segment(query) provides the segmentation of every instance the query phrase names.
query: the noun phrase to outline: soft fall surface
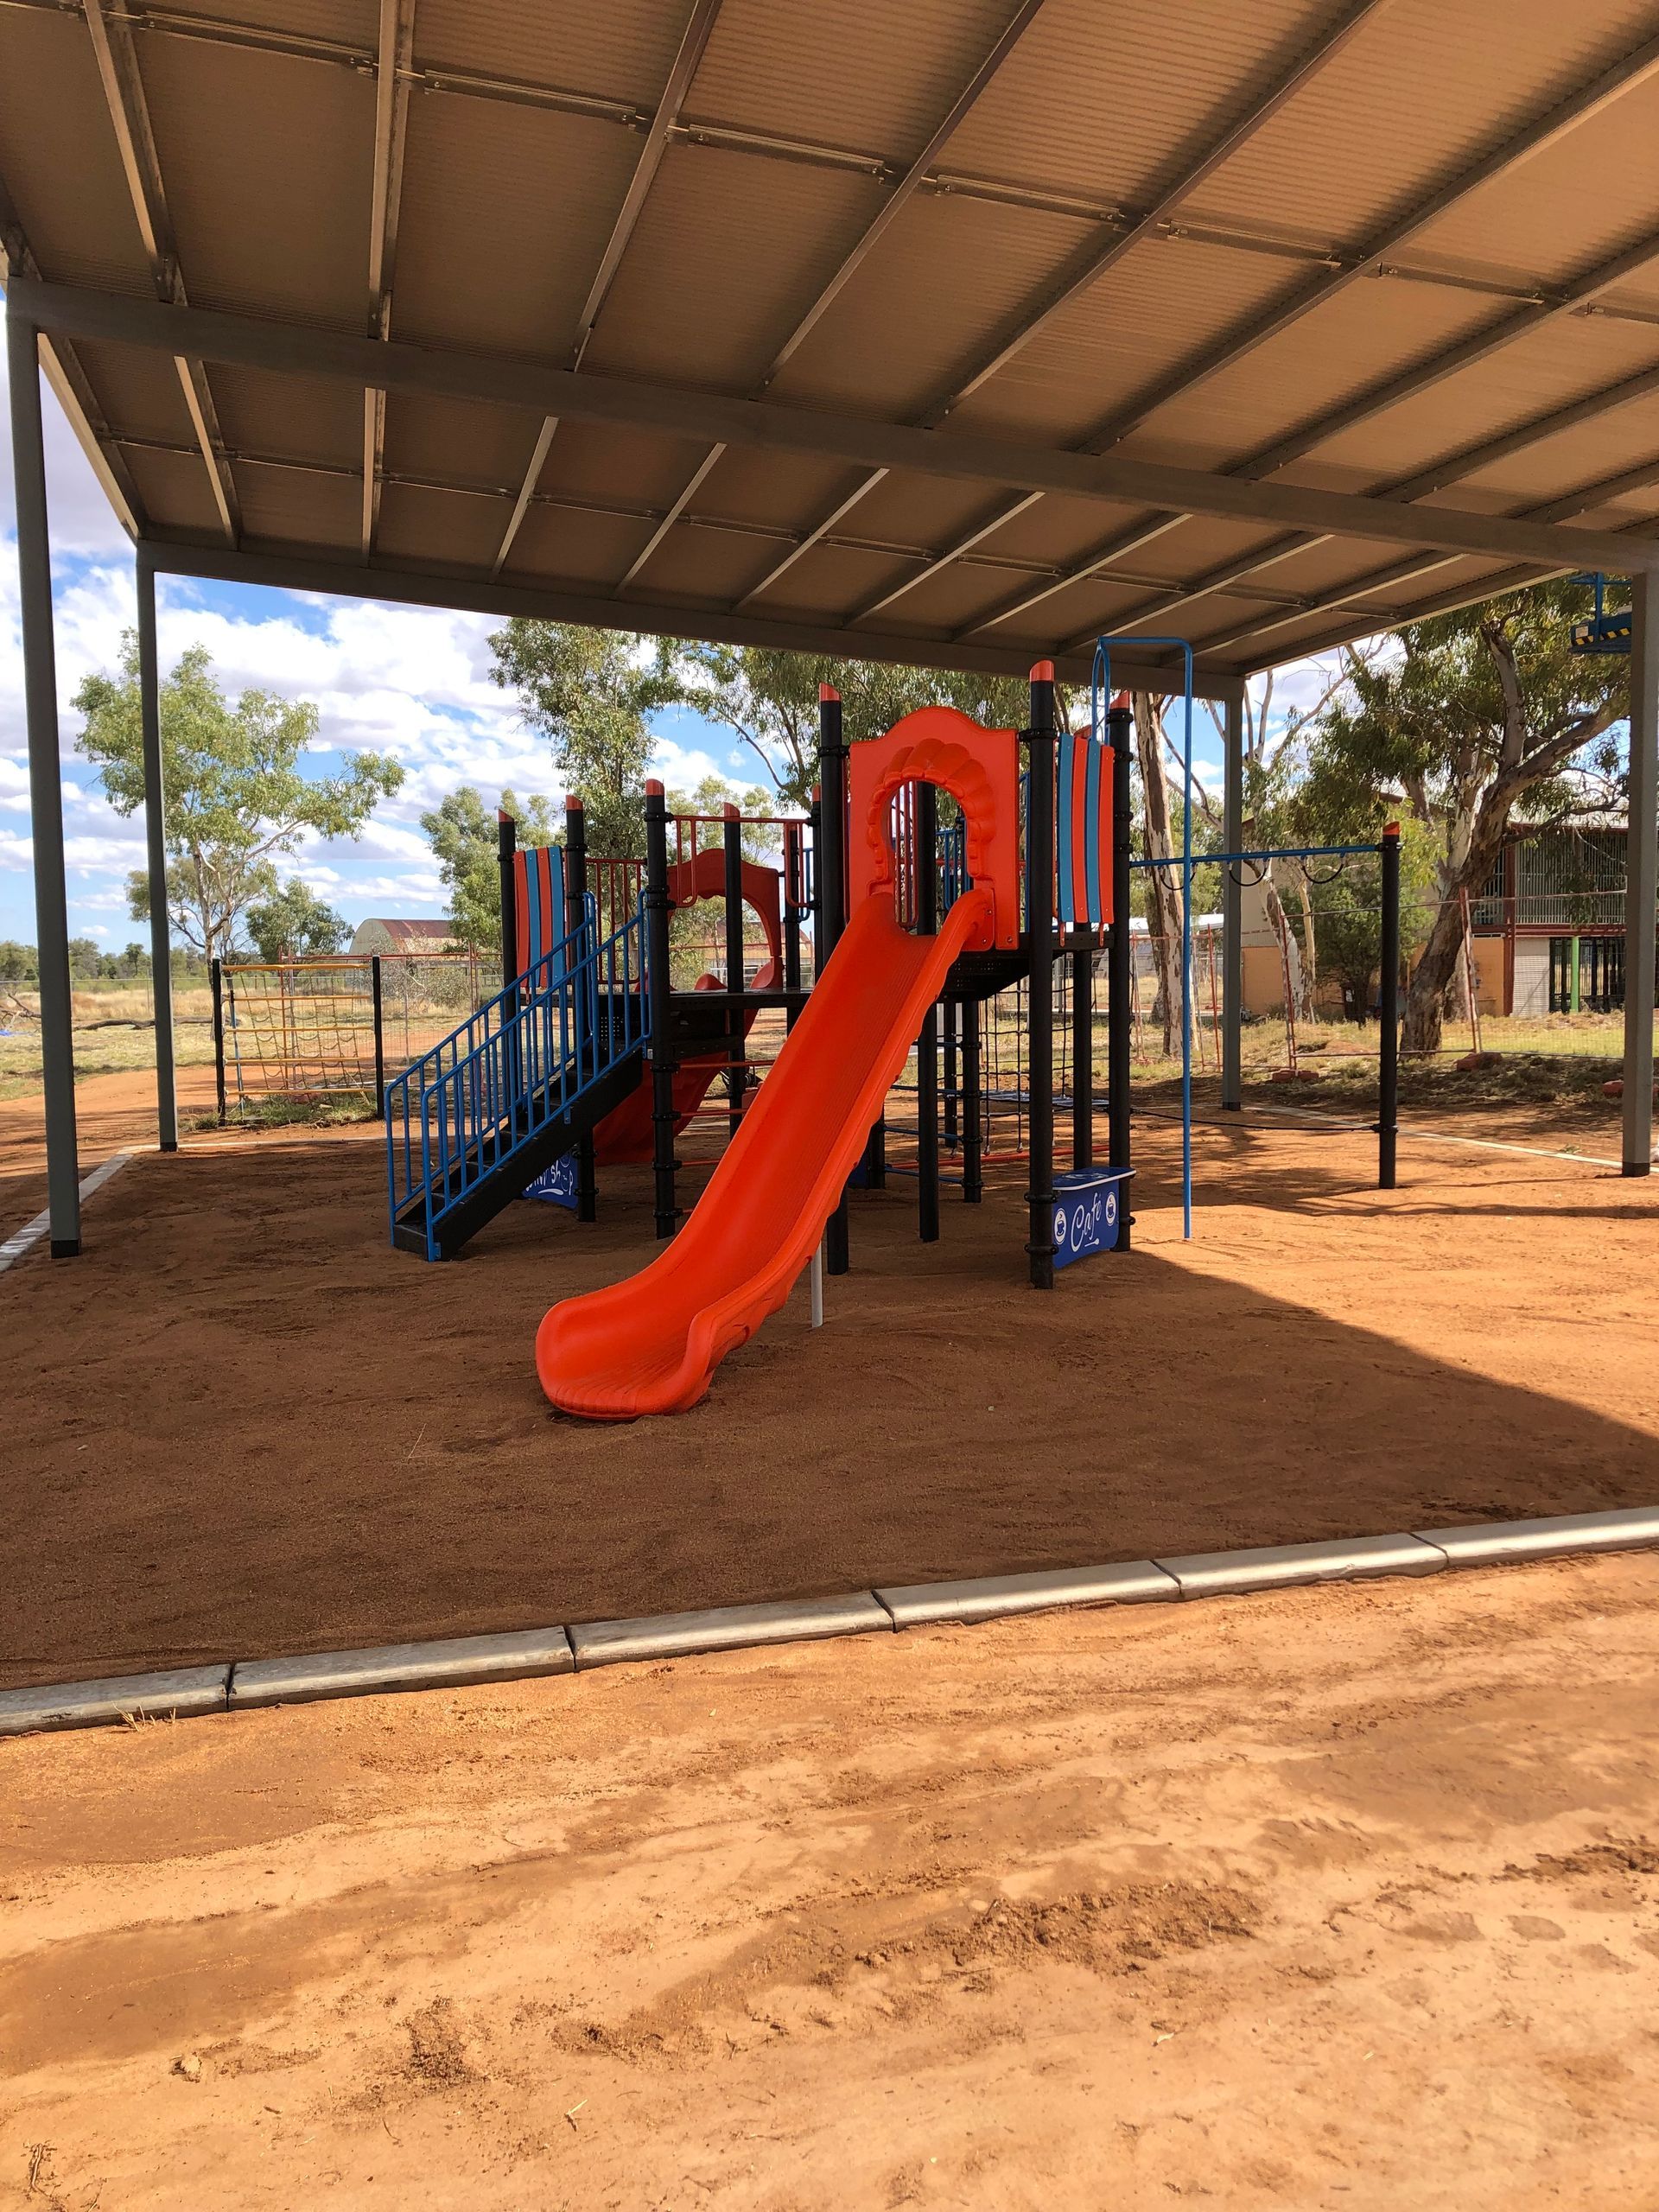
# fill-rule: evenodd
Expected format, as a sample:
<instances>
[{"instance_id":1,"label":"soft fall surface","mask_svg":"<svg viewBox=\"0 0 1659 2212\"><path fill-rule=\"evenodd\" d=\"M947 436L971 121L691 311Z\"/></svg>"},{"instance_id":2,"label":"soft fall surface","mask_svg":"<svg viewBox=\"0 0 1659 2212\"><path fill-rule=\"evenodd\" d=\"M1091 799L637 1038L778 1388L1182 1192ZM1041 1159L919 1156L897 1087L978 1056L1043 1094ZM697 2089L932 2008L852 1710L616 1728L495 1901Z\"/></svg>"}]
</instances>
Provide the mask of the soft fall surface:
<instances>
[{"instance_id":1,"label":"soft fall surface","mask_svg":"<svg viewBox=\"0 0 1659 2212\"><path fill-rule=\"evenodd\" d=\"M1255 1116L1198 1134L1197 1239L1181 1243L1175 1129L1143 1122L1135 1249L1068 1269L1050 1297L1027 1288L1022 1168L1006 1167L977 1209L948 1192L938 1243L916 1241L913 1184L854 1198L851 1275L829 1284L825 1327L809 1329L806 1288L718 1370L709 1398L687 1415L598 1427L555 1415L537 1389L534 1329L552 1300L626 1275L652 1254L649 1170L607 1172L593 1228L549 1205L518 1203L451 1265L429 1266L387 1245L383 1150L372 1136L250 1139L135 1160L88 1204L83 1256L54 1263L41 1248L0 1280L9 1509L7 1581L0 1598L0 1683L44 1681L1030 1569L1659 1503L1659 1186L1575 1158L1408 1141L1397 1192L1376 1191L1374 1140Z\"/></svg>"},{"instance_id":2,"label":"soft fall surface","mask_svg":"<svg viewBox=\"0 0 1659 2212\"><path fill-rule=\"evenodd\" d=\"M1638 1556L887 1636L526 1684L15 1741L1 1746L0 2202L35 2212L312 2206L836 2212L914 2205L1154 2212L1178 2202L1341 2212L1651 2212L1659 2138L1659 1559Z\"/></svg>"}]
</instances>

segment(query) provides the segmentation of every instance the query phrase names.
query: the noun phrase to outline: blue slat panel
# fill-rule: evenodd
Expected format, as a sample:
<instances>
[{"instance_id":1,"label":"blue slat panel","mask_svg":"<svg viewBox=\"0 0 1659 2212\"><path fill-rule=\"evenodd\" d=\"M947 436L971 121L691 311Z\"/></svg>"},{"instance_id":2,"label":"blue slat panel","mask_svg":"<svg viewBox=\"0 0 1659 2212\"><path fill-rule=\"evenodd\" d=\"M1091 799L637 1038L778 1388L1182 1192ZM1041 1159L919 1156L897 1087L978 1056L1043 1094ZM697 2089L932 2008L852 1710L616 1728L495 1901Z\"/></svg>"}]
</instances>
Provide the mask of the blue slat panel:
<instances>
[{"instance_id":1,"label":"blue slat panel","mask_svg":"<svg viewBox=\"0 0 1659 2212\"><path fill-rule=\"evenodd\" d=\"M1103 765L1108 749L1103 744L1090 742L1085 804L1085 858L1088 920L1090 925L1098 930L1103 919L1100 865L1103 782L1109 791L1111 785L1103 775Z\"/></svg>"},{"instance_id":2,"label":"blue slat panel","mask_svg":"<svg viewBox=\"0 0 1659 2212\"><path fill-rule=\"evenodd\" d=\"M1058 915L1063 925L1070 925L1074 917L1074 757L1077 741L1068 727L1060 731L1057 776L1057 847L1058 868Z\"/></svg>"}]
</instances>

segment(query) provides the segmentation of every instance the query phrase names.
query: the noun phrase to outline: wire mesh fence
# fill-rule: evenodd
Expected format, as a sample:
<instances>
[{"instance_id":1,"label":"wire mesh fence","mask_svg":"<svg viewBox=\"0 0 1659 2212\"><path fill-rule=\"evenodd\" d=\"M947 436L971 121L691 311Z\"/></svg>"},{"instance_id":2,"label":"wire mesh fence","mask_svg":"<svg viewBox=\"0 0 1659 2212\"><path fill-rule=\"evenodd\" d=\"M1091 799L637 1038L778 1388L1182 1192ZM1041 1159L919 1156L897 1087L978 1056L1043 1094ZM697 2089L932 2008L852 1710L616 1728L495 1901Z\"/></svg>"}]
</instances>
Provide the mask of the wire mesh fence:
<instances>
[{"instance_id":1,"label":"wire mesh fence","mask_svg":"<svg viewBox=\"0 0 1659 2212\"><path fill-rule=\"evenodd\" d=\"M272 962L226 961L216 970L220 1113L238 1112L273 1099L325 1099L361 1093L372 1109L384 1084L431 1048L478 1008L484 983L475 956L458 953L328 957Z\"/></svg>"}]
</instances>

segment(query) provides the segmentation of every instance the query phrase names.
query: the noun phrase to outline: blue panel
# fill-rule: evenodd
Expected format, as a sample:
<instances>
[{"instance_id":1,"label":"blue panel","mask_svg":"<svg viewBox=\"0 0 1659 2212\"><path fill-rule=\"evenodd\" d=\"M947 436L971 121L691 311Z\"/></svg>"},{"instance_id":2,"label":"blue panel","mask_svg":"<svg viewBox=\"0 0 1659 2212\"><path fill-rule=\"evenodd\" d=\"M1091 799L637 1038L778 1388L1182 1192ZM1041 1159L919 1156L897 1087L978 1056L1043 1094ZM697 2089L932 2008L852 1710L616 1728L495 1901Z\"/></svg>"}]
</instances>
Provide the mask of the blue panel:
<instances>
[{"instance_id":1,"label":"blue panel","mask_svg":"<svg viewBox=\"0 0 1659 2212\"><path fill-rule=\"evenodd\" d=\"M1053 1265L1057 1270L1092 1255L1115 1249L1118 1241L1122 1205L1127 1204L1127 1183L1134 1171L1108 1167L1071 1171L1054 1176Z\"/></svg>"},{"instance_id":2,"label":"blue panel","mask_svg":"<svg viewBox=\"0 0 1659 2212\"><path fill-rule=\"evenodd\" d=\"M533 969L541 957L543 948L541 918L541 888L537 852L533 849L524 852L523 873L526 913L526 969Z\"/></svg>"},{"instance_id":3,"label":"blue panel","mask_svg":"<svg viewBox=\"0 0 1659 2212\"><path fill-rule=\"evenodd\" d=\"M562 1156L527 1186L522 1194L523 1198L556 1204L575 1211L578 1205L577 1154L574 1150Z\"/></svg>"},{"instance_id":4,"label":"blue panel","mask_svg":"<svg viewBox=\"0 0 1659 2212\"><path fill-rule=\"evenodd\" d=\"M546 949L550 950L560 943L567 934L565 889L565 854L563 849L556 846L546 849L547 858L549 911ZM566 963L562 958L552 970L552 979L556 980L564 975Z\"/></svg>"},{"instance_id":5,"label":"blue panel","mask_svg":"<svg viewBox=\"0 0 1659 2212\"><path fill-rule=\"evenodd\" d=\"M1058 811L1057 819L1057 844L1058 871L1058 915L1063 926L1070 926L1074 918L1074 756L1077 740L1068 727L1060 731L1057 776Z\"/></svg>"},{"instance_id":6,"label":"blue panel","mask_svg":"<svg viewBox=\"0 0 1659 2212\"><path fill-rule=\"evenodd\" d=\"M1087 910L1089 923L1097 930L1104 919L1100 875L1101 814L1103 761L1108 749L1103 744L1090 742L1086 774L1085 817L1085 861Z\"/></svg>"}]
</instances>

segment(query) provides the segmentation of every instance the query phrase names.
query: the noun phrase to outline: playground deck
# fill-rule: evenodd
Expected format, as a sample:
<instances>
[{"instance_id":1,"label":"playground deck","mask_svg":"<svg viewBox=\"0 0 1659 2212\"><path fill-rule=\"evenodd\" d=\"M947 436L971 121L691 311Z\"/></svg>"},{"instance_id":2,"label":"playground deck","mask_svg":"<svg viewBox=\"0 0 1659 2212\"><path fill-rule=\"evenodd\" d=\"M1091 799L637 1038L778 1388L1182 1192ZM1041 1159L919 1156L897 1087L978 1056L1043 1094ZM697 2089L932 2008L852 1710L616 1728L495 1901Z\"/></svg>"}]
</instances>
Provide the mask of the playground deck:
<instances>
[{"instance_id":1,"label":"playground deck","mask_svg":"<svg viewBox=\"0 0 1659 2212\"><path fill-rule=\"evenodd\" d=\"M383 1152L372 1136L318 1135L139 1157L93 1200L86 1260L71 1268L35 1255L1 1281L14 1535L3 1684L132 1672L173 1662L302 1651L1140 1556L1652 1503L1659 1498L1659 1396L1637 1346L1659 1332L1649 1246L1659 1190L1576 1159L1408 1141L1396 1195L1373 1191L1374 1141L1254 1116L1198 1133L1198 1241L1179 1244L1176 1129L1144 1122L1136 1255L1079 1266L1046 1299L1024 1287L1022 1171L1003 1166L977 1211L946 1197L941 1243L916 1243L912 1186L854 1200L854 1276L830 1285L828 1326L808 1331L805 1290L719 1371L710 1398L687 1417L595 1428L553 1415L535 1384L531 1339L550 1300L627 1274L651 1249L649 1169L615 1171L593 1230L543 1206L515 1206L455 1265L426 1268L386 1247ZM1513 1114L1463 1128L1548 1147L1562 1138ZM1613 1158L1611 1111L1571 1141Z\"/></svg>"}]
</instances>

